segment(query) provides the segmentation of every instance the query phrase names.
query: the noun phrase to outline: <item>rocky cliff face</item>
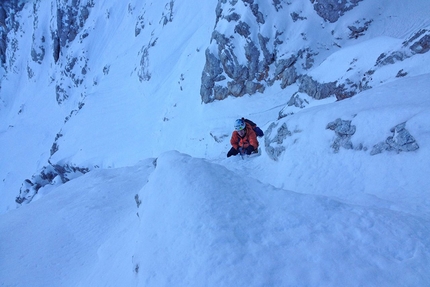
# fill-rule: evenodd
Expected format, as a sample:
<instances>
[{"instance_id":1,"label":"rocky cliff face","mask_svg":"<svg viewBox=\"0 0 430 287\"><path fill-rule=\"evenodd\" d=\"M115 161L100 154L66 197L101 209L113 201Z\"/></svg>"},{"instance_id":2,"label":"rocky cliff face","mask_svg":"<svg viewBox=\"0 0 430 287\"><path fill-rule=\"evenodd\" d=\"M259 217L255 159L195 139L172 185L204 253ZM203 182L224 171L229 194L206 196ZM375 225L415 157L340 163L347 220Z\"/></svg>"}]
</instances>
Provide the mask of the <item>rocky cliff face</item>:
<instances>
[{"instance_id":1,"label":"rocky cliff face","mask_svg":"<svg viewBox=\"0 0 430 287\"><path fill-rule=\"evenodd\" d=\"M94 5L92 0L69 0L46 1L36 0L31 2L16 0L0 2L0 90L2 78L22 73L30 81L35 81L38 76L37 71L41 71L41 66L50 67L57 72L51 74L50 82L54 85L54 89L56 101L60 105L71 96L75 89L85 83L88 66L88 58L84 49L77 52L69 49L72 44L85 38L87 34L83 31L86 26L86 22ZM76 167L69 168L68 164L59 165L48 162L41 171L23 182L16 202L21 203L25 201L29 202L41 187L52 182L60 174L73 174L77 172L85 173L88 169ZM77 94L69 106L72 110L66 118L65 122L83 106L82 100L86 94ZM0 111L11 104L15 95L7 95L4 98L0 97ZM61 137L61 131L54 140L51 150L51 157L58 149L57 140ZM26 64L25 70L19 63L24 57ZM28 41L27 34L31 34L31 41ZM68 179L64 177L60 180L64 182ZM30 42L32 47L25 47ZM29 14L33 17L24 17ZM20 114L24 108L22 107L19 112Z\"/></svg>"},{"instance_id":2,"label":"rocky cliff face","mask_svg":"<svg viewBox=\"0 0 430 287\"><path fill-rule=\"evenodd\" d=\"M171 0L155 3L135 1L116 3L116 1L74 0L34 1L9 0L0 2L0 93L3 80L21 78L23 85L40 82L48 88L43 92L25 89L28 95L11 94L9 90L0 94L0 115L15 114L14 107L15 101L25 102L25 98L41 93L41 97L55 99L60 113L65 116L59 126L65 126L72 117L76 116L84 106L88 90L97 86L99 81L111 73L112 56L101 58L97 51L109 44L109 24L121 22L117 20L109 21L114 17L124 17L129 21L122 34L129 34L131 39L141 38L139 51L130 62L133 76L141 83L150 82L152 71L149 66L152 51L158 48L156 45L159 32L174 19L175 1ZM59 142L63 137L63 132L60 128L52 139L52 144L42 167L23 181L16 202L21 203L30 202L40 188L58 181L65 182L74 176L86 173L90 169L67 161L60 163L52 159L61 148ZM23 114L25 104L20 104L19 116ZM104 38L96 33L107 33ZM99 45L99 49L93 49L94 45ZM100 43L100 38L103 38L104 43ZM14 125L5 128L13 129Z\"/></svg>"},{"instance_id":3,"label":"rocky cliff face","mask_svg":"<svg viewBox=\"0 0 430 287\"><path fill-rule=\"evenodd\" d=\"M19 23L16 16L22 9L24 7L24 3L20 1L16 0L12 0L10 1L2 1L0 4L0 62L3 68L7 63L6 53L8 46L16 46L16 39L14 42L13 39L8 40L8 36L9 32L13 31L17 31L19 28Z\"/></svg>"},{"instance_id":4,"label":"rocky cliff face","mask_svg":"<svg viewBox=\"0 0 430 287\"><path fill-rule=\"evenodd\" d=\"M238 0L234 1L218 0L215 28L211 38L211 44L206 51L206 62L202 74L200 94L203 102L207 103L217 100L221 100L229 96L239 97L247 94L262 93L267 86L278 84L283 88L294 84L298 84L298 91L305 93L315 99L321 99L335 95L338 100L350 97L363 90L368 89L377 83L372 83L371 76L379 68L410 57L417 53L424 53L428 51L430 33L428 29L418 29L394 51L383 53L369 66L367 71L357 71L341 79L337 78L323 80L312 76L312 72L324 59L328 54L334 54L344 46L355 44L372 37L366 35L374 20L380 13L384 4L370 11L366 5L360 6L361 0L346 1L328 0L311 0L298 3L293 1L272 1L270 5L262 5L259 1L249 0ZM342 19L343 15L352 10L357 10L352 18ZM376 26L373 32L383 34ZM352 60L349 69L354 70L354 64ZM398 76L405 75L399 69Z\"/></svg>"},{"instance_id":5,"label":"rocky cliff face","mask_svg":"<svg viewBox=\"0 0 430 287\"><path fill-rule=\"evenodd\" d=\"M59 73L54 80L56 84L56 97L59 104L69 97L69 89L83 83L86 73L88 60L84 51L78 55L72 55L65 49L74 41L81 41L85 34L81 34L81 39L76 39L77 35L84 29L86 21L94 4L93 0L71 0L59 0L51 2L36 0L31 3L17 0L13 0L0 3L0 62L5 74L13 72L16 57L21 45L20 40L24 33L32 32L32 42L27 69L27 75L29 79L35 77L34 66L49 62L58 67ZM32 21L24 21L22 12L24 8L32 10ZM59 61L60 57L64 59Z\"/></svg>"},{"instance_id":6,"label":"rocky cliff face","mask_svg":"<svg viewBox=\"0 0 430 287\"><path fill-rule=\"evenodd\" d=\"M210 39L210 44L205 51L206 61L202 72L200 93L202 101L206 103L224 99L229 96L239 97L246 94L263 93L266 87L277 84L284 88L293 84L298 84L298 92L305 93L315 99L321 99L335 95L338 100L350 97L363 90L368 89L378 84L372 81L372 75L380 68L429 51L430 41L430 29L426 27L418 27L403 39L403 43L394 49L383 51L365 71L354 71L354 63L350 62L350 73L342 78L322 79L311 74L329 55L334 54L345 46L349 46L383 34L374 24L387 2L369 11L370 1L354 0L328 0L288 1L274 0L269 4L253 0L219 0L215 10L216 17L215 26ZM46 57L56 65L59 72L54 80L56 84L56 97L59 104L69 97L70 89L83 84L88 68L88 57L85 51L70 53L67 49L70 43L83 40L87 35L85 24L95 4L93 0L59 0L48 3L40 0L36 0L31 4L33 12L31 58L33 62L28 64L27 71L29 79L34 76L33 65L42 63ZM5 74L13 68L15 54L19 46L20 24L20 11L30 4L23 1L12 0L0 3L0 62ZM150 81L152 72L148 71L149 51L155 46L156 36L147 45L142 47L139 76L139 81ZM162 26L173 20L174 1L169 2L163 15ZM145 24L143 13L135 25L135 36L139 35ZM39 15L49 9L49 19L39 19ZM395 72L398 77L406 76L408 72L400 69ZM344 18L344 14L353 12L352 16ZM366 35L373 28L372 35Z\"/></svg>"}]
</instances>

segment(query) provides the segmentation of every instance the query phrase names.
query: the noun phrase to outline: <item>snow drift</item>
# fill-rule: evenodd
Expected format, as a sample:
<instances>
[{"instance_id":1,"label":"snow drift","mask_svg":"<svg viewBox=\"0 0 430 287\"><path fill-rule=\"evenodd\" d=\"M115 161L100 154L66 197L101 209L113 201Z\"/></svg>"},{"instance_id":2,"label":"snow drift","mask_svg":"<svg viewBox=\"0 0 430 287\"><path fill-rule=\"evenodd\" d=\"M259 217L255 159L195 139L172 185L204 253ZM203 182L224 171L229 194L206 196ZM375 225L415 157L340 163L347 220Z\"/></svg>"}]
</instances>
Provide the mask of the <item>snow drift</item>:
<instances>
[{"instance_id":1,"label":"snow drift","mask_svg":"<svg viewBox=\"0 0 430 287\"><path fill-rule=\"evenodd\" d=\"M248 177L241 176L217 164L175 152L166 152L154 161L148 160L130 168L93 171L58 188L42 200L3 215L0 227L1 254L0 267L3 286L30 286L116 286L120 285L163 286L307 286L324 285L349 286L408 285L421 286L430 280L429 274L423 267L428 265L430 239L427 221L402 212L345 204L329 197L298 194L290 191L278 189Z\"/></svg>"}]
</instances>

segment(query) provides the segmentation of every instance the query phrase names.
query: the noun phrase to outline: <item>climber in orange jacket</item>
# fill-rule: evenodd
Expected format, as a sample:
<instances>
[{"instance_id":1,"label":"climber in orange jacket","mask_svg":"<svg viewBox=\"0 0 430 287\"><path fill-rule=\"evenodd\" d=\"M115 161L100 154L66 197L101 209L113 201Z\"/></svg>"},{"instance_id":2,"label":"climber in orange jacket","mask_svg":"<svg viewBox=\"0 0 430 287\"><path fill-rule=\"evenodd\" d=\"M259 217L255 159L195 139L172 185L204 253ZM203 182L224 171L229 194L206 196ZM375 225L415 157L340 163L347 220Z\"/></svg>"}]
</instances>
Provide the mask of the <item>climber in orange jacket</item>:
<instances>
[{"instance_id":1,"label":"climber in orange jacket","mask_svg":"<svg viewBox=\"0 0 430 287\"><path fill-rule=\"evenodd\" d=\"M259 145L256 134L250 124L246 123L243 118L236 120L234 127L235 129L232 134L230 142L232 147L227 154L227 158L228 157L239 154L243 155L244 154L250 154L257 151Z\"/></svg>"}]
</instances>

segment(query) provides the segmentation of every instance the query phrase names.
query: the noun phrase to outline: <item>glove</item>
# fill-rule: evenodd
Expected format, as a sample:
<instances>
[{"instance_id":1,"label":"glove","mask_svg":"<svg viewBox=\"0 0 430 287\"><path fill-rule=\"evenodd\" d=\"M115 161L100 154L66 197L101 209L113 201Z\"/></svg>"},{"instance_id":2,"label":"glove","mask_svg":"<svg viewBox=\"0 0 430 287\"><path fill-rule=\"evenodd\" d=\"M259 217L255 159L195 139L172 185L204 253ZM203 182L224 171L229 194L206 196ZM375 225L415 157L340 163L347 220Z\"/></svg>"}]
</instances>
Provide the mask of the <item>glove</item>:
<instances>
[{"instance_id":1,"label":"glove","mask_svg":"<svg viewBox=\"0 0 430 287\"><path fill-rule=\"evenodd\" d=\"M246 151L245 151L247 155L249 155L256 149L251 145L249 145L246 149Z\"/></svg>"},{"instance_id":2,"label":"glove","mask_svg":"<svg viewBox=\"0 0 430 287\"><path fill-rule=\"evenodd\" d=\"M233 147L232 147L227 154L227 157L233 156L238 154L239 153L238 150L237 150Z\"/></svg>"}]
</instances>

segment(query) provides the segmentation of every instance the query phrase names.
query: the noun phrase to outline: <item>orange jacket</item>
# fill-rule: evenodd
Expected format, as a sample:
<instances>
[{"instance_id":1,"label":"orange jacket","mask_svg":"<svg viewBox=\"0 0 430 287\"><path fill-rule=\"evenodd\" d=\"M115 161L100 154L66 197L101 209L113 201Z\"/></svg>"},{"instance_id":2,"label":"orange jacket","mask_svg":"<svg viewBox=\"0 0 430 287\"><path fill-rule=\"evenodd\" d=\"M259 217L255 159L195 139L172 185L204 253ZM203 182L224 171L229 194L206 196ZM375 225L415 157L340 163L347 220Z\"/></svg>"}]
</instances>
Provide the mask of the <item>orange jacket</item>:
<instances>
[{"instance_id":1,"label":"orange jacket","mask_svg":"<svg viewBox=\"0 0 430 287\"><path fill-rule=\"evenodd\" d=\"M240 147L244 148L245 149L250 145L251 145L256 149L257 149L259 145L256 134L255 133L251 126L247 123L246 124L246 133L243 138L239 135L237 131L233 131L230 142L231 142L231 144L236 150Z\"/></svg>"}]
</instances>

